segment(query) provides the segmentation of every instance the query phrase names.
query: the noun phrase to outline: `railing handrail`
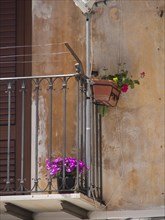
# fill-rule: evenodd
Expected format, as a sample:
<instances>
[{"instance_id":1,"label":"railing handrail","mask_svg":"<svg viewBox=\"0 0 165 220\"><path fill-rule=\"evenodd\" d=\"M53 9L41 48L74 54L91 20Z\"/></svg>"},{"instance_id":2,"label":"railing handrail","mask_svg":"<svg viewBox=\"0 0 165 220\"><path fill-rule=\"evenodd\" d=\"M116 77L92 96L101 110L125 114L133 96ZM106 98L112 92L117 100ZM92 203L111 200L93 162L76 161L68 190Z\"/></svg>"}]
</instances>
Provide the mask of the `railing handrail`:
<instances>
[{"instance_id":1,"label":"railing handrail","mask_svg":"<svg viewBox=\"0 0 165 220\"><path fill-rule=\"evenodd\" d=\"M18 77L10 77L0 78L0 81L6 81L15 80L19 80L34 79L40 79L53 78L57 78L68 77L72 77L76 76L74 77L80 76L81 78L82 74L78 73L73 73L71 74L64 74L50 75L34 76Z\"/></svg>"}]
</instances>

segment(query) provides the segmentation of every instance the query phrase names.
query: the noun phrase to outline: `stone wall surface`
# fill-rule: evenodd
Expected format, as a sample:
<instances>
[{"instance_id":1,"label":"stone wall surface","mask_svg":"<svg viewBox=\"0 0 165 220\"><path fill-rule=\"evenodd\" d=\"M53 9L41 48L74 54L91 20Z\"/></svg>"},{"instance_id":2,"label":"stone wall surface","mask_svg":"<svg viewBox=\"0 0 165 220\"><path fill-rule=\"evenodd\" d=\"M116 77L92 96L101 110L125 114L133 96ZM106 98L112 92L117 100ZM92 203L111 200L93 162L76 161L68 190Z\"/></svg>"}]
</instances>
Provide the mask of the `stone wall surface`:
<instances>
[{"instance_id":1,"label":"stone wall surface","mask_svg":"<svg viewBox=\"0 0 165 220\"><path fill-rule=\"evenodd\" d=\"M134 78L140 78L140 73L144 71L146 75L134 89L122 94L118 103L117 107L109 109L108 113L103 119L103 196L109 210L128 209L138 209L156 206L160 206L164 204L164 164L165 159L164 132L164 95L165 53L165 0L117 0L107 3L107 5L101 4L95 10L91 18L91 68L97 69L100 75L107 72L115 73L118 68L118 63L126 63L127 69ZM52 1L46 0L33 0L33 45L42 45L42 47L33 47L33 62L37 59L42 62L33 63L33 75L46 75L62 73L73 73L75 61L64 46L62 42L68 42L78 55L82 61L85 69L85 17L71 0L56 0ZM74 116L75 91L70 90L68 97L68 110L70 126L67 131L67 140L68 146L74 147L75 143L75 123L71 123L76 120ZM45 147L48 143L48 139L46 135L48 131L48 125L40 126L40 138L41 150L40 154L41 158L41 172L43 172L45 156ZM60 151L59 147L62 142L62 136L61 123L57 122L53 135L56 152ZM45 113L40 113L40 118L43 122L49 113L48 100L43 93L41 107ZM62 101L59 96L57 103L58 108L53 107L59 119L62 117L60 108ZM44 53L49 55L38 57L34 57L37 52ZM71 81L69 86L74 87L76 81ZM53 56L49 53L58 53Z\"/></svg>"}]
</instances>

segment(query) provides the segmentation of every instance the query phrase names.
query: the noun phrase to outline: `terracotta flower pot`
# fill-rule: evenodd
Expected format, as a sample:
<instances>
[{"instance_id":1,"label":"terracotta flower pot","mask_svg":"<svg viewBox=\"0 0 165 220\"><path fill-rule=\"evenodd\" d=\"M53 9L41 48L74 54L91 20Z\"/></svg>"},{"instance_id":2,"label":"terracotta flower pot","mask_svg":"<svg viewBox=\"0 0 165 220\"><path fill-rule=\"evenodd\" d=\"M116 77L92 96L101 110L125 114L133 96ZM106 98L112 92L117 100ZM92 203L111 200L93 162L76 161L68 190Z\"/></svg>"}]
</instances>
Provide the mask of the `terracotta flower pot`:
<instances>
[{"instance_id":1,"label":"terracotta flower pot","mask_svg":"<svg viewBox=\"0 0 165 220\"><path fill-rule=\"evenodd\" d=\"M96 103L99 104L107 106L112 106L112 107L116 106L119 99L120 93L121 93L120 89L114 81L110 80L104 80L94 79L93 82L93 96Z\"/></svg>"}]
</instances>

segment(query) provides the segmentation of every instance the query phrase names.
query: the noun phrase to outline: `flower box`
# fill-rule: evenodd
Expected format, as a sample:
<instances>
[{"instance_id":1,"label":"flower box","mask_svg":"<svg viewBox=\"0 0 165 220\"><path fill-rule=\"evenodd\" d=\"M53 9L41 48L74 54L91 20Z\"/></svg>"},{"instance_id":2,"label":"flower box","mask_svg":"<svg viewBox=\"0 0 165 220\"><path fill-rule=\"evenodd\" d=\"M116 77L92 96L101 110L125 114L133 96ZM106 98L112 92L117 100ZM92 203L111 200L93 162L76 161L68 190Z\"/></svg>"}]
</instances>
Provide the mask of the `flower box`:
<instances>
[{"instance_id":1,"label":"flower box","mask_svg":"<svg viewBox=\"0 0 165 220\"><path fill-rule=\"evenodd\" d=\"M121 91L120 89L114 81L110 80L94 79L93 82L92 89L93 95L95 102L96 103L102 105L108 106L112 106L112 107L116 106L119 99L119 98Z\"/></svg>"},{"instance_id":2,"label":"flower box","mask_svg":"<svg viewBox=\"0 0 165 220\"><path fill-rule=\"evenodd\" d=\"M48 171L50 176L52 179L57 178L57 188L59 193L73 193L75 189L76 180L77 175L82 177L82 174L87 172L88 170L88 168L84 162L84 161L71 157L67 157L63 158L61 157L55 158L51 157L47 159L46 160L46 167ZM63 177L63 170L65 171L65 175ZM78 170L78 175L77 173Z\"/></svg>"},{"instance_id":3,"label":"flower box","mask_svg":"<svg viewBox=\"0 0 165 220\"><path fill-rule=\"evenodd\" d=\"M67 175L67 174L66 172L65 181L63 184L63 178L62 176L58 176L57 179L57 188L59 193L73 193L75 189L76 175Z\"/></svg>"}]
</instances>

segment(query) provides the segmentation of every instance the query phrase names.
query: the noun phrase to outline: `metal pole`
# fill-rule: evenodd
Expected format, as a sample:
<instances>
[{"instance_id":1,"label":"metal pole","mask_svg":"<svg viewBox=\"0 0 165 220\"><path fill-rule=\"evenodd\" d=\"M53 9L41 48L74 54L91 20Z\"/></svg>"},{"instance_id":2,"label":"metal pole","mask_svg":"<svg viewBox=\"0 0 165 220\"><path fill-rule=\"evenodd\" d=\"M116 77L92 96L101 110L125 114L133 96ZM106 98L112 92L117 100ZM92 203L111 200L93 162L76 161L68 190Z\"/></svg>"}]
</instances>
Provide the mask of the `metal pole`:
<instances>
[{"instance_id":1,"label":"metal pole","mask_svg":"<svg viewBox=\"0 0 165 220\"><path fill-rule=\"evenodd\" d=\"M95 144L94 138L95 134L94 129L95 124L94 115L95 113L94 108L94 104L92 101L92 115L91 120L92 118L91 129L91 162L92 160L91 169L91 181L92 191L94 188L95 182L94 177L95 179L95 169L94 171L95 167L95 157L94 142Z\"/></svg>"},{"instance_id":2,"label":"metal pole","mask_svg":"<svg viewBox=\"0 0 165 220\"><path fill-rule=\"evenodd\" d=\"M90 179L90 170L91 166L90 162L91 156L90 150L91 142L91 126L90 117L91 111L90 94L90 82L88 78L87 81L87 94L86 111L86 161L87 165L89 168L87 181L88 189L88 195L90 198L90 184L91 186ZM90 71L90 17L91 17L90 13L87 13L86 16L86 75L89 79L91 74Z\"/></svg>"}]
</instances>

